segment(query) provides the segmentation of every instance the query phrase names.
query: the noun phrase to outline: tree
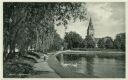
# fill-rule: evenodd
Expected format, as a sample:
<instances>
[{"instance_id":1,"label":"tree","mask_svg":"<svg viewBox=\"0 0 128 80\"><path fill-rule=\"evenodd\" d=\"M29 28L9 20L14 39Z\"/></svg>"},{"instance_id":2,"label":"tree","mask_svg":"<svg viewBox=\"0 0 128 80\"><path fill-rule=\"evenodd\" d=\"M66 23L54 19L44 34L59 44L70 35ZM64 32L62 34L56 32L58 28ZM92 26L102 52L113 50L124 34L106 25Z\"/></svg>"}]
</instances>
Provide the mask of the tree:
<instances>
[{"instance_id":1,"label":"tree","mask_svg":"<svg viewBox=\"0 0 128 80\"><path fill-rule=\"evenodd\" d=\"M115 39L114 42L114 48L119 49L121 49L125 51L125 33L119 33L121 34L117 34Z\"/></svg>"},{"instance_id":2,"label":"tree","mask_svg":"<svg viewBox=\"0 0 128 80\"><path fill-rule=\"evenodd\" d=\"M101 38L99 39L97 45L98 43L98 48L105 48L104 44L104 40L105 39Z\"/></svg>"},{"instance_id":3,"label":"tree","mask_svg":"<svg viewBox=\"0 0 128 80\"><path fill-rule=\"evenodd\" d=\"M84 46L87 48L94 48L95 47L95 43L93 38L90 36L86 36L85 40L84 41Z\"/></svg>"},{"instance_id":4,"label":"tree","mask_svg":"<svg viewBox=\"0 0 128 80\"><path fill-rule=\"evenodd\" d=\"M59 22L55 25L62 25L66 26L67 25L69 21L73 19L74 21L79 18L81 20L86 20L86 12L85 3L73 3L69 2L65 3L61 2L55 3L23 3L17 2L19 3L14 2L10 3L11 2L7 2L3 4L4 10L3 8L4 24L4 28L3 32L4 38L4 57L6 58L8 54L7 55L7 50L10 49L10 52L8 53L14 53L16 47L19 48L20 52L26 52L28 49L28 47L33 47L36 51L40 50L44 52L45 51L49 50L50 46L52 46L54 41L54 36L56 32L55 31L54 26L56 22Z\"/></svg>"},{"instance_id":5,"label":"tree","mask_svg":"<svg viewBox=\"0 0 128 80\"><path fill-rule=\"evenodd\" d=\"M105 37L105 43L104 44L106 49L112 49L113 47L113 41L111 37Z\"/></svg>"},{"instance_id":6,"label":"tree","mask_svg":"<svg viewBox=\"0 0 128 80\"><path fill-rule=\"evenodd\" d=\"M53 50L60 50L62 46L63 42L63 40L61 39L59 34L55 33L54 37L53 44L50 49Z\"/></svg>"},{"instance_id":7,"label":"tree","mask_svg":"<svg viewBox=\"0 0 128 80\"><path fill-rule=\"evenodd\" d=\"M113 47L113 41L111 37L105 37L100 39L99 39L98 43L98 47L101 48L112 49Z\"/></svg>"},{"instance_id":8,"label":"tree","mask_svg":"<svg viewBox=\"0 0 128 80\"><path fill-rule=\"evenodd\" d=\"M66 33L66 34L64 38L64 41L68 44L67 47L68 49L77 48L81 46L82 38L78 33L74 32L70 31L72 32Z\"/></svg>"}]
</instances>

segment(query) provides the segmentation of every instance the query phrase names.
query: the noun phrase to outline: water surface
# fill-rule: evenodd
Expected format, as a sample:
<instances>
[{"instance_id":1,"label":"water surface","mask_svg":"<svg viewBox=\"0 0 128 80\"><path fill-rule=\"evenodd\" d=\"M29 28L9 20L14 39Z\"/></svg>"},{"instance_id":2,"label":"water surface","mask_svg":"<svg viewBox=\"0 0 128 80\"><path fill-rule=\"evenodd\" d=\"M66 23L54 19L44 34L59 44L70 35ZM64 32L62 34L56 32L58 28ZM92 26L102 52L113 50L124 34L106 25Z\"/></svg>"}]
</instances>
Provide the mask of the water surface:
<instances>
[{"instance_id":1,"label":"water surface","mask_svg":"<svg viewBox=\"0 0 128 80\"><path fill-rule=\"evenodd\" d=\"M72 61L67 59L64 59L64 65L62 66L66 67L70 67L74 68L72 70L75 72L82 73L88 75L97 76L103 78L124 78L125 76L125 64L124 60L119 59L101 58L96 57L92 58L80 57L79 59L73 60Z\"/></svg>"}]
</instances>

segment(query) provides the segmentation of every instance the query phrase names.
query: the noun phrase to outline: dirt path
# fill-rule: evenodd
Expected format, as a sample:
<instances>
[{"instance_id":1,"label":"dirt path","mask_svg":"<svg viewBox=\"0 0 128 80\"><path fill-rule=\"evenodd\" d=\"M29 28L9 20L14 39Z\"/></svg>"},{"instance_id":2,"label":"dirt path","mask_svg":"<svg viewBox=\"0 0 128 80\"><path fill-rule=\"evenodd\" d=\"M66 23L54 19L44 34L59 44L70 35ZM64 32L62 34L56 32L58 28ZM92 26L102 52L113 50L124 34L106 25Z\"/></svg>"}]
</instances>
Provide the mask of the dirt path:
<instances>
[{"instance_id":1,"label":"dirt path","mask_svg":"<svg viewBox=\"0 0 128 80\"><path fill-rule=\"evenodd\" d=\"M44 58L40 58L38 61L38 63L37 63L33 66L34 68L35 74L34 75L30 75L29 77L34 78L60 78L60 76L56 74L54 70L51 68L49 66L47 62L42 59Z\"/></svg>"}]
</instances>

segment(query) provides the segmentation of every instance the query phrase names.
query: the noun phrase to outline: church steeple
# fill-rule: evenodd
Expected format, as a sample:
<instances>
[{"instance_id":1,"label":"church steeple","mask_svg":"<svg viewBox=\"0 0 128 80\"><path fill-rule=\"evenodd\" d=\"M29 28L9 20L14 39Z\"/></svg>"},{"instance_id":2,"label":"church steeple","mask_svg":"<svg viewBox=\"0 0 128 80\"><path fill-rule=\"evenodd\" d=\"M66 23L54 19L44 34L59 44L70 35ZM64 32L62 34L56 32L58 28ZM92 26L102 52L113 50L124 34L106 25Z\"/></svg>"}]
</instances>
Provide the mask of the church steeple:
<instances>
[{"instance_id":1,"label":"church steeple","mask_svg":"<svg viewBox=\"0 0 128 80\"><path fill-rule=\"evenodd\" d=\"M87 36L92 36L90 37L94 38L94 30L91 18L90 18L88 27L87 32Z\"/></svg>"}]
</instances>

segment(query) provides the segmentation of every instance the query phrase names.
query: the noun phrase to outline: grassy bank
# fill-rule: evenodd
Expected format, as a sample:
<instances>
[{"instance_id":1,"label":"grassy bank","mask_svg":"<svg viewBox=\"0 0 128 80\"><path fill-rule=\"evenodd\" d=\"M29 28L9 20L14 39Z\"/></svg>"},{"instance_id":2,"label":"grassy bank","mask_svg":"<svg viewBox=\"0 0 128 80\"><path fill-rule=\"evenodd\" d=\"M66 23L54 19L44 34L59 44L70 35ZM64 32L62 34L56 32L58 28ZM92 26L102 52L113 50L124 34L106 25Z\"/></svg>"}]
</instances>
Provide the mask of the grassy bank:
<instances>
[{"instance_id":1,"label":"grassy bank","mask_svg":"<svg viewBox=\"0 0 128 80\"><path fill-rule=\"evenodd\" d=\"M4 63L3 68L3 77L6 78L22 78L26 77L31 73L33 73L33 70L32 65L27 63L21 62L17 61L19 62L14 61L12 62L8 62ZM30 63L31 63L31 62L30 61Z\"/></svg>"},{"instance_id":2,"label":"grassy bank","mask_svg":"<svg viewBox=\"0 0 128 80\"><path fill-rule=\"evenodd\" d=\"M16 57L17 56L13 55L8 56L7 60L4 62L3 67L3 77L6 78L22 78L26 77L32 73L34 72L33 67L34 64L37 63L37 59L41 58L39 57L41 56L37 56L39 55L33 52L26 52L24 55Z\"/></svg>"},{"instance_id":3,"label":"grassy bank","mask_svg":"<svg viewBox=\"0 0 128 80\"><path fill-rule=\"evenodd\" d=\"M79 51L124 51L120 49L109 49L97 48L73 48L70 50Z\"/></svg>"},{"instance_id":4,"label":"grassy bank","mask_svg":"<svg viewBox=\"0 0 128 80\"><path fill-rule=\"evenodd\" d=\"M66 52L62 52L62 53L57 55L57 59L60 60L61 56L60 58L61 54L65 55L64 56L64 58L71 60L73 60L77 59L81 57L90 58L98 57L99 58L106 58L110 59L108 58L115 59L120 59L125 60L125 52L113 51L68 51Z\"/></svg>"}]
</instances>

